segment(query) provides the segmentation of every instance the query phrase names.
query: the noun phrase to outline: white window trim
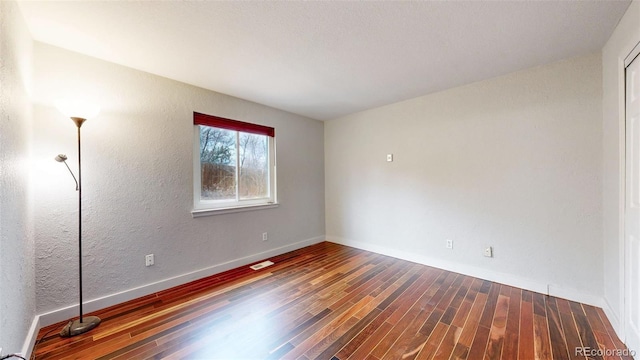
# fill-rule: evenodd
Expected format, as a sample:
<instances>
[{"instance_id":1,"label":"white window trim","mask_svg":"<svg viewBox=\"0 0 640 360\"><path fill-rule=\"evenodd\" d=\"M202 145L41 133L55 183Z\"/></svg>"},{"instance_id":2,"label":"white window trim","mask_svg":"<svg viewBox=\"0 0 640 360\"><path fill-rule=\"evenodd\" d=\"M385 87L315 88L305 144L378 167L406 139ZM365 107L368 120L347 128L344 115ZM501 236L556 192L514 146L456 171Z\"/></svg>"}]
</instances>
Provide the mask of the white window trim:
<instances>
[{"instance_id":1,"label":"white window trim","mask_svg":"<svg viewBox=\"0 0 640 360\"><path fill-rule=\"evenodd\" d=\"M199 217L239 212L274 208L278 207L277 198L276 169L277 171L276 158L276 150L275 137L268 136L269 148L269 163L270 167L268 183L270 197L266 198L246 200L221 200L223 201L208 200L204 201L200 200L201 190L200 143L200 125L194 125L193 136L193 197L194 201L191 213L194 218Z\"/></svg>"},{"instance_id":2,"label":"white window trim","mask_svg":"<svg viewBox=\"0 0 640 360\"><path fill-rule=\"evenodd\" d=\"M191 213L193 218L196 218L209 216L225 214L241 212L260 210L274 208L276 208L280 205L277 203L273 203L271 204L255 205L245 206L241 206L226 208L211 209L199 210L192 210Z\"/></svg>"}]
</instances>

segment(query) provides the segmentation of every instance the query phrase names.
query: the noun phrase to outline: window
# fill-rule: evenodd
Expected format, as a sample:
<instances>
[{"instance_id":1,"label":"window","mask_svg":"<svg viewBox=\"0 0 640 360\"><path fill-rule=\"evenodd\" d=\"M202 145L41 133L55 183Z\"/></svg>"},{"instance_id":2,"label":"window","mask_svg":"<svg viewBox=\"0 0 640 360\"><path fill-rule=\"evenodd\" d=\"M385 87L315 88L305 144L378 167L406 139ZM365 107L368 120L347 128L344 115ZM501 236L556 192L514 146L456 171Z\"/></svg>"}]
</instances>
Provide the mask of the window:
<instances>
[{"instance_id":1,"label":"window","mask_svg":"<svg viewBox=\"0 0 640 360\"><path fill-rule=\"evenodd\" d=\"M194 216L220 212L224 210L235 211L275 205L275 129L268 127L194 112Z\"/></svg>"}]
</instances>

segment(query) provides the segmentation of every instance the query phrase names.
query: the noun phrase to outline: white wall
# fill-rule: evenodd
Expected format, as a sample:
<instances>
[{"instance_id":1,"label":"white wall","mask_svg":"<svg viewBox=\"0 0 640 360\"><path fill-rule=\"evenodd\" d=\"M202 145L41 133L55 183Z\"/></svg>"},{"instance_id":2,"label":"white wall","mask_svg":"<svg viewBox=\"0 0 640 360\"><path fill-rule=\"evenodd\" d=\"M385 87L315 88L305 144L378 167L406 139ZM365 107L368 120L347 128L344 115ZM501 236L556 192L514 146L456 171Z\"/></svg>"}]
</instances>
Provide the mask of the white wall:
<instances>
[{"instance_id":1,"label":"white wall","mask_svg":"<svg viewBox=\"0 0 640 360\"><path fill-rule=\"evenodd\" d=\"M3 347L3 354L21 352L35 313L34 259L29 200L29 157L31 122L31 108L29 96L32 68L31 60L32 52L32 41L16 2L0 1L0 347Z\"/></svg>"},{"instance_id":2,"label":"white wall","mask_svg":"<svg viewBox=\"0 0 640 360\"><path fill-rule=\"evenodd\" d=\"M601 54L594 54L527 70L336 119L325 123L326 233L331 240L546 293L548 284L552 294L599 305L603 295L601 175L602 147ZM483 248L494 246L494 259L482 257ZM445 238L454 240L454 250L445 249ZM385 162L386 153L394 153L394 162Z\"/></svg>"},{"instance_id":3,"label":"white wall","mask_svg":"<svg viewBox=\"0 0 640 360\"><path fill-rule=\"evenodd\" d=\"M34 189L37 205L34 209L36 251L37 311L44 313L77 304L77 194L67 169L52 159L57 153L67 153L71 167L76 168L75 125L51 106L57 98L80 97L102 105L101 115L83 124L83 242L85 258L84 295L90 310L236 266L270 255L324 240L324 196L323 123L274 109L35 42L34 50L35 69L34 124L34 161L38 170L38 180ZM192 203L193 111L273 126L276 130L279 208L213 216L193 219L191 215ZM43 318L44 323L59 320L62 315L74 316L75 307ZM144 254L155 253L155 267L144 267ZM269 241L262 242L262 232L269 232Z\"/></svg>"},{"instance_id":4,"label":"white wall","mask_svg":"<svg viewBox=\"0 0 640 360\"><path fill-rule=\"evenodd\" d=\"M620 321L623 317L623 270L624 248L623 244L624 226L623 220L624 212L624 136L625 120L624 107L625 97L624 60L636 44L640 43L640 1L635 0L629 7L602 51L603 97L603 194L604 283L604 297L612 311L609 317L621 336Z\"/></svg>"}]
</instances>

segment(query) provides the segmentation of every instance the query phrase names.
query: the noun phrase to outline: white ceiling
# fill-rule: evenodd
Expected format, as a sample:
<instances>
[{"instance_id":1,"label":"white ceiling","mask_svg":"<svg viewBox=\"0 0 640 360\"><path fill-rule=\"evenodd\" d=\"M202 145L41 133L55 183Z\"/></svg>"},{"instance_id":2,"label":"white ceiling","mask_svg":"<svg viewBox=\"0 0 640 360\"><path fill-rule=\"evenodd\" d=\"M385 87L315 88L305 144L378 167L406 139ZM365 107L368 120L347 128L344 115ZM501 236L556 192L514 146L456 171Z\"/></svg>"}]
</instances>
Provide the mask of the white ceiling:
<instances>
[{"instance_id":1,"label":"white ceiling","mask_svg":"<svg viewBox=\"0 0 640 360\"><path fill-rule=\"evenodd\" d=\"M484 1L360 1L297 1L293 2L213 1L140 1L20 2L21 8L34 39L101 59L313 118L325 120L566 58L592 53L601 49L631 2L626 1L516 1L506 2Z\"/></svg>"}]
</instances>

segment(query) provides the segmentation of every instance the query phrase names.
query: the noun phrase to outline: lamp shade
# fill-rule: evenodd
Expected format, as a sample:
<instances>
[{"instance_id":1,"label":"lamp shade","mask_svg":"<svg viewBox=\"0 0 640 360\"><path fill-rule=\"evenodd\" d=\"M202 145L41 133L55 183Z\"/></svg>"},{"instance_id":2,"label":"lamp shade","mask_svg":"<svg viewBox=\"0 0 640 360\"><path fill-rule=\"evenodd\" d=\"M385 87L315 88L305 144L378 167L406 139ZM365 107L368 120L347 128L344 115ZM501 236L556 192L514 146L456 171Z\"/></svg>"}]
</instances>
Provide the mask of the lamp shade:
<instances>
[{"instance_id":1,"label":"lamp shade","mask_svg":"<svg viewBox=\"0 0 640 360\"><path fill-rule=\"evenodd\" d=\"M97 105L88 102L76 100L62 99L57 101L56 101L55 105L59 111L68 117L72 118L72 117L85 119L89 119L95 117L99 113L100 109Z\"/></svg>"}]
</instances>

